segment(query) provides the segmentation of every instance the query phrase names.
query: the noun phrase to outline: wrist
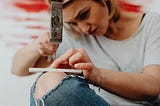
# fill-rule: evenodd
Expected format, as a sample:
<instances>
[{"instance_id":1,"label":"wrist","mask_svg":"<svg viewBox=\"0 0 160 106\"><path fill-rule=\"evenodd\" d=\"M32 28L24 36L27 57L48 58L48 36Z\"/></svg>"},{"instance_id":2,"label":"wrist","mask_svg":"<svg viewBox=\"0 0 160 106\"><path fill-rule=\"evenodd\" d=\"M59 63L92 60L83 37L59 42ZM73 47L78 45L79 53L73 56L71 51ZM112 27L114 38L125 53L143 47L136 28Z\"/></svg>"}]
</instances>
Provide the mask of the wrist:
<instances>
[{"instance_id":1,"label":"wrist","mask_svg":"<svg viewBox=\"0 0 160 106\"><path fill-rule=\"evenodd\" d=\"M102 70L100 68L96 68L92 71L94 72L94 77L92 77L93 79L92 78L92 83L99 87L102 85Z\"/></svg>"},{"instance_id":2,"label":"wrist","mask_svg":"<svg viewBox=\"0 0 160 106\"><path fill-rule=\"evenodd\" d=\"M97 86L101 87L102 83L102 73L101 69L98 69L98 75L97 82Z\"/></svg>"}]
</instances>

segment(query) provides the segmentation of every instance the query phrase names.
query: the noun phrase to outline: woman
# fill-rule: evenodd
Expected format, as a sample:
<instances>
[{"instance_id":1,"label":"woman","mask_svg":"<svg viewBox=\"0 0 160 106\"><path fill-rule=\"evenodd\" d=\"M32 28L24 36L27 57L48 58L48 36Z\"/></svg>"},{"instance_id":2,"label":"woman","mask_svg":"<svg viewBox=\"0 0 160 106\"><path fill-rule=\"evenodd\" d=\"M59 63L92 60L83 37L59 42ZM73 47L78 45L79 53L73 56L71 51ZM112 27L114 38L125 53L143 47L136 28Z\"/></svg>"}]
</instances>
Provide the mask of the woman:
<instances>
[{"instance_id":1,"label":"woman","mask_svg":"<svg viewBox=\"0 0 160 106\"><path fill-rule=\"evenodd\" d=\"M64 22L67 24L64 29L63 40L62 44L58 45L49 44L47 35L41 37L31 44L23 48L16 53L13 63L13 72L18 75L26 75L31 74L27 71L29 67L38 67L71 68L83 70L83 78L75 75L68 75L65 73L55 73L47 72L40 75L32 88L31 105L36 103L48 106L61 106L65 105L70 106L87 106L100 105L104 106L111 105L145 106L147 105L156 106L160 105L158 97L160 93L160 34L159 30L160 26L159 22L160 20L160 16L154 13L130 13L119 11L118 2L115 0L62 0L63 4L63 14ZM56 51L57 59L53 61L46 62L45 56L55 53ZM24 54L23 63L20 61ZM35 46L39 44L39 49ZM90 84L90 88L88 87L88 83Z\"/></svg>"}]
</instances>

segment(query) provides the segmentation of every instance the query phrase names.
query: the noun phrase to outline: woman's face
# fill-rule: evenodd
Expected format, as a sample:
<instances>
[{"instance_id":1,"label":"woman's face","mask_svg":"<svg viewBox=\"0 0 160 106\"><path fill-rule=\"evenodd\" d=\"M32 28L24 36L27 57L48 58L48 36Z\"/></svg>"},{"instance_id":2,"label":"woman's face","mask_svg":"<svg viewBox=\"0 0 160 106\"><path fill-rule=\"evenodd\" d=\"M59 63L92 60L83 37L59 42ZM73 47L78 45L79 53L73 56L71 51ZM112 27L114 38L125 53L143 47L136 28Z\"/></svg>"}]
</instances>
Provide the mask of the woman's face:
<instances>
[{"instance_id":1,"label":"woman's face","mask_svg":"<svg viewBox=\"0 0 160 106\"><path fill-rule=\"evenodd\" d=\"M108 8L106 6L105 1L107 0L103 0L103 2L105 6L101 6L103 5L97 3L92 0L75 0L75 1L63 9L63 14L64 22L65 22L72 26L77 32L83 33L87 35L91 34L98 35L102 35L106 33L108 26L109 19L108 14Z\"/></svg>"}]
</instances>

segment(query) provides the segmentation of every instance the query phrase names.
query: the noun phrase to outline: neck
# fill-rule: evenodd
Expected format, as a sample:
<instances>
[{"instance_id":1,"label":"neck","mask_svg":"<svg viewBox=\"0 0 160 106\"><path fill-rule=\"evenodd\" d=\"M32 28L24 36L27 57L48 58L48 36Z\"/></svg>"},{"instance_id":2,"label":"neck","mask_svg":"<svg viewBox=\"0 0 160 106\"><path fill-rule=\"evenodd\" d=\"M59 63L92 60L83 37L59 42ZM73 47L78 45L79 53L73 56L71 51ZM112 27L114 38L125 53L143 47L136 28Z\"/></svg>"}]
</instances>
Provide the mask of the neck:
<instances>
[{"instance_id":1,"label":"neck","mask_svg":"<svg viewBox=\"0 0 160 106\"><path fill-rule=\"evenodd\" d=\"M125 12L121 12L120 15L120 17L118 21L116 22L112 21L112 20L109 22L109 26L107 31L105 35L107 37L114 40L122 40L126 39L132 35L136 33L140 25L141 20L143 13L126 12Z\"/></svg>"}]
</instances>

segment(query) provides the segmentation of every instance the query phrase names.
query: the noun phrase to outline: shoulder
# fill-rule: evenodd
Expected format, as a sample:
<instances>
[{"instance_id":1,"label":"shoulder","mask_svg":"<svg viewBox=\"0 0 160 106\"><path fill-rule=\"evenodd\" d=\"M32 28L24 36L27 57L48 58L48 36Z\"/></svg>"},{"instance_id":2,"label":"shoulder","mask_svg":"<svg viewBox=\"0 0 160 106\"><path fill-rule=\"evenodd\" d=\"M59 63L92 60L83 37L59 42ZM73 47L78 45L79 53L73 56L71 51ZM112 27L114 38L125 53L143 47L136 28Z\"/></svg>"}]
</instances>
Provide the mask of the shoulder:
<instances>
[{"instance_id":1,"label":"shoulder","mask_svg":"<svg viewBox=\"0 0 160 106\"><path fill-rule=\"evenodd\" d=\"M160 14L153 12L147 12L146 14L145 12L144 20L143 18L142 25L143 27L148 34L152 34L156 32L160 32L159 30L160 28Z\"/></svg>"},{"instance_id":2,"label":"shoulder","mask_svg":"<svg viewBox=\"0 0 160 106\"><path fill-rule=\"evenodd\" d=\"M145 15L144 19L144 23L149 23L154 25L155 23L157 25L159 23L156 23L160 21L160 14L159 13L151 12L146 12Z\"/></svg>"},{"instance_id":3,"label":"shoulder","mask_svg":"<svg viewBox=\"0 0 160 106\"><path fill-rule=\"evenodd\" d=\"M147 17L148 18L160 18L160 14L155 12L147 12L145 13Z\"/></svg>"}]
</instances>

